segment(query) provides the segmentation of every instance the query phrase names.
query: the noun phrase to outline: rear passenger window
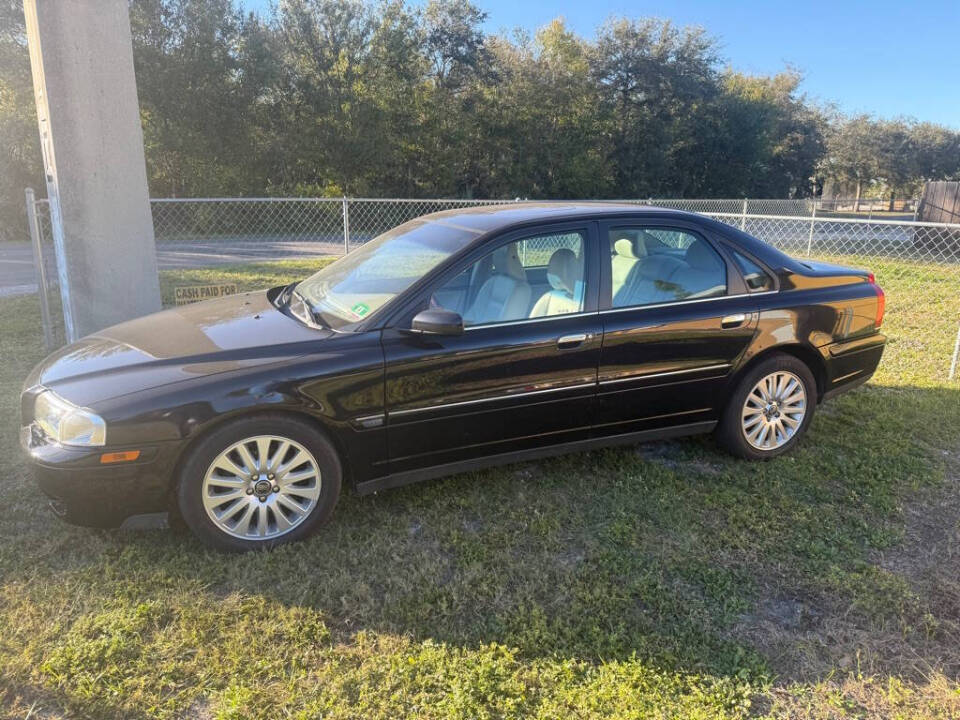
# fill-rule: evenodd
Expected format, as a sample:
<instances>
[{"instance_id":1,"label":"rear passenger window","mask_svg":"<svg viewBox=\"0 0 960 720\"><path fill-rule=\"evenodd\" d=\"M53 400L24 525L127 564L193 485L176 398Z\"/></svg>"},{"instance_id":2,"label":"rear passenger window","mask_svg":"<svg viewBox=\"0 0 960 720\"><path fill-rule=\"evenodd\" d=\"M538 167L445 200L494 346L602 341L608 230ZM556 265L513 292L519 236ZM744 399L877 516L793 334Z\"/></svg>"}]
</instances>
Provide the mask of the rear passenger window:
<instances>
[{"instance_id":1,"label":"rear passenger window","mask_svg":"<svg viewBox=\"0 0 960 720\"><path fill-rule=\"evenodd\" d=\"M521 262L525 268L546 267L556 251L560 249L569 249L579 257L582 251L582 235L578 232L568 232L534 237L525 239L518 242L518 251Z\"/></svg>"},{"instance_id":2,"label":"rear passenger window","mask_svg":"<svg viewBox=\"0 0 960 720\"><path fill-rule=\"evenodd\" d=\"M737 251L731 250L734 259L743 276L749 292L758 292L774 289L774 284L773 279L759 265Z\"/></svg>"},{"instance_id":3,"label":"rear passenger window","mask_svg":"<svg viewBox=\"0 0 960 720\"><path fill-rule=\"evenodd\" d=\"M709 243L694 233L672 228L615 228L609 234L611 253L612 307L629 307L721 296L727 293L726 264Z\"/></svg>"}]
</instances>

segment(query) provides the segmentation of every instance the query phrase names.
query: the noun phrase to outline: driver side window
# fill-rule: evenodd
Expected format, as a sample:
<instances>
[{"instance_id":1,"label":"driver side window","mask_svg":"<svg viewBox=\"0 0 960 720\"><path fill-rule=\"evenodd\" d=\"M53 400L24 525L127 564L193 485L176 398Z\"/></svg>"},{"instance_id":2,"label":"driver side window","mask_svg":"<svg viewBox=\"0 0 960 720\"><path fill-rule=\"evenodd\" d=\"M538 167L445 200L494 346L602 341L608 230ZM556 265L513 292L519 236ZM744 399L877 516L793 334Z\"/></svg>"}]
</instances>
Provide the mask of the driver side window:
<instances>
[{"instance_id":1,"label":"driver side window","mask_svg":"<svg viewBox=\"0 0 960 720\"><path fill-rule=\"evenodd\" d=\"M503 245L474 263L435 291L430 304L460 313L466 327L580 312L584 308L584 258L585 235L578 230L529 237Z\"/></svg>"}]
</instances>

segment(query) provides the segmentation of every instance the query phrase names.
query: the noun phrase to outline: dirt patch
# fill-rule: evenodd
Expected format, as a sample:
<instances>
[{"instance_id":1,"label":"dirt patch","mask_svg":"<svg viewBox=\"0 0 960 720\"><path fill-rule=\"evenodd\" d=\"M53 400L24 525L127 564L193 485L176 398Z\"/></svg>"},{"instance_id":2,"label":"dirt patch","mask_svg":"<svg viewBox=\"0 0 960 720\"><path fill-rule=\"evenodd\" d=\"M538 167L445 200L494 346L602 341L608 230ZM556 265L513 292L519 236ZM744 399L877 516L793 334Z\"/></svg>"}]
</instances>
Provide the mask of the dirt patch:
<instances>
[{"instance_id":1,"label":"dirt patch","mask_svg":"<svg viewBox=\"0 0 960 720\"><path fill-rule=\"evenodd\" d=\"M25 684L16 689L6 690L0 689L0 717L19 718L26 720L62 720L70 716L53 697L51 693Z\"/></svg>"},{"instance_id":2,"label":"dirt patch","mask_svg":"<svg viewBox=\"0 0 960 720\"><path fill-rule=\"evenodd\" d=\"M905 535L903 544L877 556L876 561L880 566L905 578L918 590L924 592L938 611L947 616L960 619L960 453L946 454L949 471L945 486L929 493L904 507Z\"/></svg>"},{"instance_id":3,"label":"dirt patch","mask_svg":"<svg viewBox=\"0 0 960 720\"><path fill-rule=\"evenodd\" d=\"M711 462L701 457L689 457L689 445L684 445L682 441L663 441L638 444L634 451L638 456L649 462L657 463L673 470L683 470L689 474L704 475L710 476L722 473L725 465L715 462Z\"/></svg>"},{"instance_id":4,"label":"dirt patch","mask_svg":"<svg viewBox=\"0 0 960 720\"><path fill-rule=\"evenodd\" d=\"M905 540L896 547L876 555L875 561L881 568L904 579L923 601L928 616L923 618L925 641L922 648L922 656L912 659L911 665L916 665L918 670L926 670L925 665L932 665L949 677L960 678L960 453L944 453L948 464L947 479L943 486L924 493L904 507Z\"/></svg>"},{"instance_id":5,"label":"dirt patch","mask_svg":"<svg viewBox=\"0 0 960 720\"><path fill-rule=\"evenodd\" d=\"M742 618L732 633L737 640L751 644L765 656L781 682L815 682L843 674L896 676L920 682L937 675L955 681L960 677L960 454L954 452L949 458L946 483L913 496L903 508L904 542L868 558L876 567L906 582L918 600L917 607L905 612L899 623L868 622L845 604L832 597L805 597L778 579L776 569L771 569L755 610Z\"/></svg>"}]
</instances>

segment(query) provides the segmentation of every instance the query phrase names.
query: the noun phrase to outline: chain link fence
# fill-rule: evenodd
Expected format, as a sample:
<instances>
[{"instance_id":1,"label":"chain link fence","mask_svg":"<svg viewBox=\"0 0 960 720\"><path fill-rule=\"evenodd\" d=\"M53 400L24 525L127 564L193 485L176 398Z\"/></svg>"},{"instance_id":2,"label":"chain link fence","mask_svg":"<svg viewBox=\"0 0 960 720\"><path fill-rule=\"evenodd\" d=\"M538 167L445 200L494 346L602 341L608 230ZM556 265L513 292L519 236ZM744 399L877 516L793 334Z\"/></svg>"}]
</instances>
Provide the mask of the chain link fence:
<instances>
[{"instance_id":1,"label":"chain link fence","mask_svg":"<svg viewBox=\"0 0 960 720\"><path fill-rule=\"evenodd\" d=\"M756 214L768 214L789 216L806 215L810 214L815 201L810 199L678 199L648 198L642 204L708 214L737 214L741 215Z\"/></svg>"},{"instance_id":2,"label":"chain link fence","mask_svg":"<svg viewBox=\"0 0 960 720\"><path fill-rule=\"evenodd\" d=\"M652 198L642 201L646 204L710 214L773 215L790 217L807 216L842 219L894 219L910 221L917 221L918 200L908 199L891 202L887 199L823 198L787 199L656 199Z\"/></svg>"},{"instance_id":3,"label":"chain link fence","mask_svg":"<svg viewBox=\"0 0 960 720\"><path fill-rule=\"evenodd\" d=\"M49 351L66 343L66 332L59 287L58 264L54 245L49 203L46 199L33 200L33 191L27 189L27 219L33 247L33 259L38 291L41 303L41 320L45 345Z\"/></svg>"},{"instance_id":4,"label":"chain link fence","mask_svg":"<svg viewBox=\"0 0 960 720\"><path fill-rule=\"evenodd\" d=\"M617 202L674 208L701 213L747 232L796 257L838 262L870 269L887 290L889 316L903 320L887 327L892 345L935 357L916 364L919 378L941 380L956 373L956 347L960 340L960 224L918 223L909 219L841 218L823 209L819 200L669 199L652 198ZM215 279L218 268L285 259L340 255L393 227L423 214L478 205L507 204L517 200L369 199L336 198L306 199L265 198L261 199L159 199L151 201L160 274L176 278L178 272L206 268ZM39 199L32 204L32 221L36 224L38 256L44 269L43 293L50 311L44 321L52 346L64 343L64 331L47 201Z\"/></svg>"}]
</instances>

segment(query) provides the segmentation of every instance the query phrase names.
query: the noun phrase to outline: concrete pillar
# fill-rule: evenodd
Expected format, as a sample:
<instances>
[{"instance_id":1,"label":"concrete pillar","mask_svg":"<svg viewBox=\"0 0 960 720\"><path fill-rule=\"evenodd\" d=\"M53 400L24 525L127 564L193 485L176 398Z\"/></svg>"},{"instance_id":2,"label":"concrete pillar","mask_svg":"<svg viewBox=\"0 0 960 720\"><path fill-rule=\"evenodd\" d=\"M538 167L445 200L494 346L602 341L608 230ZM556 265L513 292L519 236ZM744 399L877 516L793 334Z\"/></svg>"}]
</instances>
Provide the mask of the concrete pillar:
<instances>
[{"instance_id":1,"label":"concrete pillar","mask_svg":"<svg viewBox=\"0 0 960 720\"><path fill-rule=\"evenodd\" d=\"M160 309L160 298L153 228L150 209L134 70L127 0L23 0L52 225L68 337L69 341L119 322Z\"/></svg>"}]
</instances>

